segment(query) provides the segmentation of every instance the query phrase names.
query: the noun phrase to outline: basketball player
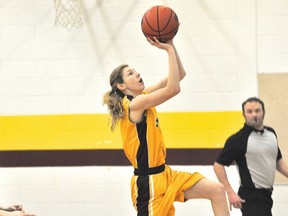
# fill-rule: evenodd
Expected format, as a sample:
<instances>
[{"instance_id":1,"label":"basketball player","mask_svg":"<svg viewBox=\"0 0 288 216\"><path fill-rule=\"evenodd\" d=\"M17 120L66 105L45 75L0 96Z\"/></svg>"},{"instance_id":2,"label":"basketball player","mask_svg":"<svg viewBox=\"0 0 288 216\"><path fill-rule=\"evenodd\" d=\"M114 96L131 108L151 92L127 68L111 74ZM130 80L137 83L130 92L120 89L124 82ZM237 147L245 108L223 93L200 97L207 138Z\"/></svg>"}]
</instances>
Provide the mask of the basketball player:
<instances>
[{"instance_id":1,"label":"basketball player","mask_svg":"<svg viewBox=\"0 0 288 216\"><path fill-rule=\"evenodd\" d=\"M33 214L27 213L23 211L22 205L10 205L12 206L4 207L0 207L0 216L36 216Z\"/></svg>"},{"instance_id":2,"label":"basketball player","mask_svg":"<svg viewBox=\"0 0 288 216\"><path fill-rule=\"evenodd\" d=\"M186 74L178 54L172 40L165 43L161 43L155 38L153 40L146 38L151 45L167 52L168 56L169 67L168 76L154 85L145 88L144 81L138 72L132 67L125 64L118 67L114 70L110 76L110 82L111 90L104 94L103 103L107 105L111 116L111 129L114 130L119 122L120 123L124 152L134 168L134 174L131 179L131 197L138 216L173 216L175 211L173 204L174 201L178 201L183 202L189 199L202 198L211 200L214 215L219 216L229 216L229 211L224 188L222 184L215 182L209 180L199 173L191 173L172 170L165 162L166 155L166 151L160 127L161 123L158 119L157 113L155 107L175 96L180 92L180 81L184 78Z\"/></svg>"}]
</instances>

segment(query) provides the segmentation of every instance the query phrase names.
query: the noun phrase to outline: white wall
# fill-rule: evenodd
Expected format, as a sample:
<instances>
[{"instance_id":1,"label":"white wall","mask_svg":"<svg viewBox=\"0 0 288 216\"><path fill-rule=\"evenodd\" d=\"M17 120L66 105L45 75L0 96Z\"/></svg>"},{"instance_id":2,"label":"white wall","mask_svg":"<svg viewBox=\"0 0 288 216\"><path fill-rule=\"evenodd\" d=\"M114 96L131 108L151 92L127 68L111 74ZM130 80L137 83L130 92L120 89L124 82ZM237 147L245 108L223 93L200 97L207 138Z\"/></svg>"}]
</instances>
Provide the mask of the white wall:
<instances>
[{"instance_id":1,"label":"white wall","mask_svg":"<svg viewBox=\"0 0 288 216\"><path fill-rule=\"evenodd\" d=\"M164 4L173 8L178 15L181 25L175 41L188 73L187 78L183 81L181 94L166 104L159 107L158 111L214 111L239 110L241 102L249 96L257 95L257 73L288 72L288 38L287 34L288 12L288 0L180 0L176 1L118 0L83 0L83 14L84 24L82 28L69 31L54 26L55 11L53 1L41 0L0 0L0 115L58 114L73 113L101 113L107 110L101 106L102 93L109 89L108 78L113 68L122 63L128 63L139 71L147 84L165 75L167 67L166 54L149 46L140 30L140 20L146 10L155 4ZM49 168L0 168L0 204L22 203L27 210L34 212L39 216L118 215L135 215L130 200L129 182L132 171L130 167L53 167ZM199 200L177 205L177 215L196 214L206 216L212 215L209 203ZM276 185L274 195L274 211L276 216L285 216L288 209L287 186ZM216 180L211 167L192 167L176 167L185 170L197 170ZM239 215L238 211L233 210L232 215ZM236 176L232 166L232 176ZM237 178L233 183L237 188Z\"/></svg>"},{"instance_id":2,"label":"white wall","mask_svg":"<svg viewBox=\"0 0 288 216\"><path fill-rule=\"evenodd\" d=\"M225 0L215 0L199 1L183 0L179 1L111 0L83 0L83 18L84 24L82 28L69 31L63 28L54 26L55 12L53 1L41 0L33 0L27 1L16 0L12 1L1 1L0 10L0 59L1 63L0 84L0 114L5 115L35 114L83 113L106 112L106 108L102 106L102 94L110 89L108 81L109 74L119 64L128 63L140 72L147 86L167 73L167 57L165 52L150 46L146 41L141 29L141 19L145 11L156 4L165 4L174 9L178 16L181 24L179 32L174 39L188 74L182 84L182 93L165 104L159 107L159 111L207 111L238 110L241 102L249 96L257 94L256 75L256 24L255 20L256 10L255 1Z\"/></svg>"}]
</instances>

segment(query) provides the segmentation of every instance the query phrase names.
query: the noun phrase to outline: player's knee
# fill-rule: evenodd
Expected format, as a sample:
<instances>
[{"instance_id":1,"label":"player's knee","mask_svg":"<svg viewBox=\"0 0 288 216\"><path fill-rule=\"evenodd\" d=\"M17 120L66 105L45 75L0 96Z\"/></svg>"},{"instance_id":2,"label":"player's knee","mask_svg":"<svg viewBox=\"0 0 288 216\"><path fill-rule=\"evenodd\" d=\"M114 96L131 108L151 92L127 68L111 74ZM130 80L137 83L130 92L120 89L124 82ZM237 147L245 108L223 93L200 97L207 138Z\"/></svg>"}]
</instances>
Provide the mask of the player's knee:
<instances>
[{"instance_id":1,"label":"player's knee","mask_svg":"<svg viewBox=\"0 0 288 216\"><path fill-rule=\"evenodd\" d=\"M212 191L211 198L214 199L220 199L218 198L223 197L227 196L225 194L225 189L223 185L224 184L219 183L215 183L214 190Z\"/></svg>"}]
</instances>

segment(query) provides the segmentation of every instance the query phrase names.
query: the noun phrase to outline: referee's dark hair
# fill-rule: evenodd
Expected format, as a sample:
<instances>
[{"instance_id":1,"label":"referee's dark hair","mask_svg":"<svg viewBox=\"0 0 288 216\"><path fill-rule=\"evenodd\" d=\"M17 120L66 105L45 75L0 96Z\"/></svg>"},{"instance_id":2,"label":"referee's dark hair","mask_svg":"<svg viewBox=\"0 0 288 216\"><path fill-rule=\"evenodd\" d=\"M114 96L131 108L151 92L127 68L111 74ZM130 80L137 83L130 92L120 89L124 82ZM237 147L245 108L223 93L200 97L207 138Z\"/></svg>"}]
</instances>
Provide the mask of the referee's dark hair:
<instances>
[{"instance_id":1,"label":"referee's dark hair","mask_svg":"<svg viewBox=\"0 0 288 216\"><path fill-rule=\"evenodd\" d=\"M265 109L264 102L260 99L256 97L251 97L249 98L242 103L242 111L244 114L244 105L245 107L246 103L251 102L257 102L261 104L263 111L265 114Z\"/></svg>"}]
</instances>

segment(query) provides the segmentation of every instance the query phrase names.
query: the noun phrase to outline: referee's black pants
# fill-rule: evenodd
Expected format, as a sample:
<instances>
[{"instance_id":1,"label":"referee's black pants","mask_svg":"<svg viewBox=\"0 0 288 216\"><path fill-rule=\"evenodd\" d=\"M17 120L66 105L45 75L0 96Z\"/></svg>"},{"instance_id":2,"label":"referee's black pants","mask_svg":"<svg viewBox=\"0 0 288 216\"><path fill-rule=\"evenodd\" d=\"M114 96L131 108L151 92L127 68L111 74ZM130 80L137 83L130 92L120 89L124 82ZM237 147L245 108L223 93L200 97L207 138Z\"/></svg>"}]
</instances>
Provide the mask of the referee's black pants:
<instances>
[{"instance_id":1,"label":"referee's black pants","mask_svg":"<svg viewBox=\"0 0 288 216\"><path fill-rule=\"evenodd\" d=\"M262 189L248 188L240 187L238 193L241 198L245 200L245 203L242 203L242 207L241 212L242 210L242 216L272 216L272 205L273 207L272 193L273 189Z\"/></svg>"}]
</instances>

